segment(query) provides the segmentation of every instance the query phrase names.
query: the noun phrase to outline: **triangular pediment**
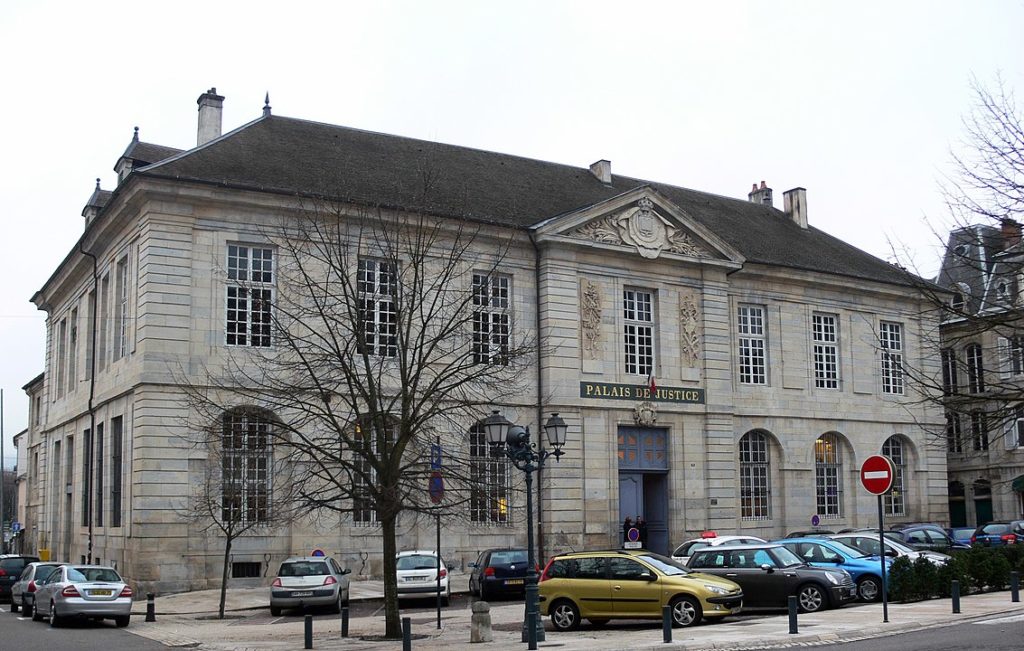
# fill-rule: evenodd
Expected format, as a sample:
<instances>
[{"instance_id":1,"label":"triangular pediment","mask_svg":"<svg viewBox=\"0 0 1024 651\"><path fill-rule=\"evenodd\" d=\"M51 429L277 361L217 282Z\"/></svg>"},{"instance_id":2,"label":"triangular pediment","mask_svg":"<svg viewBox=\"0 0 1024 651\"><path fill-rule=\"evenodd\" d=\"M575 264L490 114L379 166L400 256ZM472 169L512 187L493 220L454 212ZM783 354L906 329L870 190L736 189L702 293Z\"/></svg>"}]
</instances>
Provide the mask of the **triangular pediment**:
<instances>
[{"instance_id":1,"label":"triangular pediment","mask_svg":"<svg viewBox=\"0 0 1024 651\"><path fill-rule=\"evenodd\" d=\"M633 251L644 258L653 259L664 256L742 264L744 259L740 253L715 234L693 219L684 211L650 186L644 186L605 201L548 220L537 226L538 239L555 239L593 246Z\"/></svg>"}]
</instances>

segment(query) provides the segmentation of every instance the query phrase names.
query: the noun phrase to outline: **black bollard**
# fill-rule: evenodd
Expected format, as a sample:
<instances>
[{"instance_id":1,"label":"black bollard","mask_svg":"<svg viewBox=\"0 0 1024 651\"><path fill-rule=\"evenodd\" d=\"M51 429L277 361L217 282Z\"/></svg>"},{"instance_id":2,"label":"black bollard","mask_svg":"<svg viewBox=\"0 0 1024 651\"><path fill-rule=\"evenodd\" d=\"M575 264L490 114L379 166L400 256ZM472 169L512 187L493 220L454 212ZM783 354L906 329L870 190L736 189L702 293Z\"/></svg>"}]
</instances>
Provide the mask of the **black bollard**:
<instances>
[{"instance_id":1,"label":"black bollard","mask_svg":"<svg viewBox=\"0 0 1024 651\"><path fill-rule=\"evenodd\" d=\"M304 649L313 649L313 620L312 615L307 614L304 618Z\"/></svg>"},{"instance_id":2,"label":"black bollard","mask_svg":"<svg viewBox=\"0 0 1024 651\"><path fill-rule=\"evenodd\" d=\"M953 580L951 584L952 612L954 614L960 614L960 584L958 580Z\"/></svg>"},{"instance_id":3,"label":"black bollard","mask_svg":"<svg viewBox=\"0 0 1024 651\"><path fill-rule=\"evenodd\" d=\"M341 610L341 638L348 638L349 628L349 608L344 606Z\"/></svg>"},{"instance_id":4,"label":"black bollard","mask_svg":"<svg viewBox=\"0 0 1024 651\"><path fill-rule=\"evenodd\" d=\"M672 642L672 606L667 605L662 608L662 619L663 639L664 643L668 643Z\"/></svg>"},{"instance_id":5,"label":"black bollard","mask_svg":"<svg viewBox=\"0 0 1024 651\"><path fill-rule=\"evenodd\" d=\"M1011 588L1011 602L1016 603L1020 601L1019 594L1020 573L1017 571L1012 571L1011 574L1010 584Z\"/></svg>"},{"instance_id":6,"label":"black bollard","mask_svg":"<svg viewBox=\"0 0 1024 651\"><path fill-rule=\"evenodd\" d=\"M403 651L411 651L411 620L408 616L401 619L403 641L402 644Z\"/></svg>"},{"instance_id":7,"label":"black bollard","mask_svg":"<svg viewBox=\"0 0 1024 651\"><path fill-rule=\"evenodd\" d=\"M789 630L789 634L798 634L798 621L797 617L798 611L798 603L797 596L791 594L788 598Z\"/></svg>"},{"instance_id":8,"label":"black bollard","mask_svg":"<svg viewBox=\"0 0 1024 651\"><path fill-rule=\"evenodd\" d=\"M155 597L154 593L149 592L146 596L147 600L145 622L156 622L155 611Z\"/></svg>"}]
</instances>

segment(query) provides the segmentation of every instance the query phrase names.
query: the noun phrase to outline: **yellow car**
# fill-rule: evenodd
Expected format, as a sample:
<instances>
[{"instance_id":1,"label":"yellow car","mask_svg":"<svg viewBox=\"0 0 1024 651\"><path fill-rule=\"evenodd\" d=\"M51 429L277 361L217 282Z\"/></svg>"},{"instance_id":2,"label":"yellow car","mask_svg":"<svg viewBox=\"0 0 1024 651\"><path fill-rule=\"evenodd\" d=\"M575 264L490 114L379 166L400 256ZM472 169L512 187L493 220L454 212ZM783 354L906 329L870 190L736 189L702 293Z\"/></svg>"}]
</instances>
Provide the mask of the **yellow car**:
<instances>
[{"instance_id":1,"label":"yellow car","mask_svg":"<svg viewBox=\"0 0 1024 651\"><path fill-rule=\"evenodd\" d=\"M729 580L689 570L667 557L644 550L613 550L607 551L569 553L551 558L539 580L540 615L550 615L555 630L568 631L577 629L583 617L595 626L602 626L611 619L661 619L663 606L670 605L674 626L683 627L701 622L705 618L716 618L738 613L742 607L743 593L739 585Z\"/></svg>"}]
</instances>

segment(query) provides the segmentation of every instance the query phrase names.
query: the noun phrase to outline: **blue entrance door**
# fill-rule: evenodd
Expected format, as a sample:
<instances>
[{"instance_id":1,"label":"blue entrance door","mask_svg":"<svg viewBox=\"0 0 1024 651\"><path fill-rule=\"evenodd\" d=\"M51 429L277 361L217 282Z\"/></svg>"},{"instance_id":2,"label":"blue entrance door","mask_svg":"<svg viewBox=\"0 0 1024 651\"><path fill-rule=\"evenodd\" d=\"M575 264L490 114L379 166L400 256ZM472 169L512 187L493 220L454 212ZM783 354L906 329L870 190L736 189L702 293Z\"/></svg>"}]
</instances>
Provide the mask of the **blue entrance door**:
<instances>
[{"instance_id":1,"label":"blue entrance door","mask_svg":"<svg viewBox=\"0 0 1024 651\"><path fill-rule=\"evenodd\" d=\"M668 473L667 454L667 430L659 428L639 428L621 427L618 432L619 504L619 523L620 535L627 516L635 523L638 517L646 522L646 539L645 548L658 553L667 554L669 550L667 482Z\"/></svg>"}]
</instances>

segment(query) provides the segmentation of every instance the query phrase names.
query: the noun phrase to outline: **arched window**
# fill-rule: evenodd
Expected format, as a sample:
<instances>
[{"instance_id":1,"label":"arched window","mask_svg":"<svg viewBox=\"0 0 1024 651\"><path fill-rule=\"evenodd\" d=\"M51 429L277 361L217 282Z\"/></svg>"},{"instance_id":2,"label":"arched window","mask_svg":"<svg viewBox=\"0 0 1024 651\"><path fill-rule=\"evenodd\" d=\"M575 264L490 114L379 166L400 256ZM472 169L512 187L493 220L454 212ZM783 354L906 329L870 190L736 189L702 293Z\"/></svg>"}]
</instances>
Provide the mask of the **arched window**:
<instances>
[{"instance_id":1,"label":"arched window","mask_svg":"<svg viewBox=\"0 0 1024 651\"><path fill-rule=\"evenodd\" d=\"M960 292L958 291L954 293L950 303L950 305L953 310L958 312L963 310L965 303L965 296Z\"/></svg>"},{"instance_id":2,"label":"arched window","mask_svg":"<svg viewBox=\"0 0 1024 651\"><path fill-rule=\"evenodd\" d=\"M882 446L882 454L889 457L895 466L895 475L891 491L884 495L884 506L886 514L892 516L902 516L906 515L905 482L905 476L906 462L904 441L898 436L890 436Z\"/></svg>"},{"instance_id":3,"label":"arched window","mask_svg":"<svg viewBox=\"0 0 1024 651\"><path fill-rule=\"evenodd\" d=\"M978 344L971 344L966 347L966 357L969 391L972 393L982 393L985 389L984 370L982 352L982 347Z\"/></svg>"},{"instance_id":4,"label":"arched window","mask_svg":"<svg viewBox=\"0 0 1024 651\"><path fill-rule=\"evenodd\" d=\"M817 514L821 517L827 519L836 519L841 517L842 505L842 457L839 436L835 433L825 433L815 441L815 479Z\"/></svg>"},{"instance_id":5,"label":"arched window","mask_svg":"<svg viewBox=\"0 0 1024 651\"><path fill-rule=\"evenodd\" d=\"M770 460L768 436L762 431L754 430L743 435L739 442L741 517L745 520L770 520Z\"/></svg>"},{"instance_id":6,"label":"arched window","mask_svg":"<svg viewBox=\"0 0 1024 651\"><path fill-rule=\"evenodd\" d=\"M270 467L272 451L270 430L275 419L272 413L259 409L239 408L225 412L222 418L221 463L222 518L225 522L250 523L264 523L269 521L270 481Z\"/></svg>"},{"instance_id":7,"label":"arched window","mask_svg":"<svg viewBox=\"0 0 1024 651\"><path fill-rule=\"evenodd\" d=\"M509 522L511 488L510 481L509 461L503 452L501 446L492 446L488 444L486 433L482 426L478 425L469 431L471 496L470 500L470 518L472 522L484 524L505 524Z\"/></svg>"}]
</instances>

